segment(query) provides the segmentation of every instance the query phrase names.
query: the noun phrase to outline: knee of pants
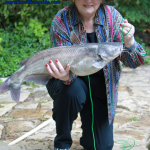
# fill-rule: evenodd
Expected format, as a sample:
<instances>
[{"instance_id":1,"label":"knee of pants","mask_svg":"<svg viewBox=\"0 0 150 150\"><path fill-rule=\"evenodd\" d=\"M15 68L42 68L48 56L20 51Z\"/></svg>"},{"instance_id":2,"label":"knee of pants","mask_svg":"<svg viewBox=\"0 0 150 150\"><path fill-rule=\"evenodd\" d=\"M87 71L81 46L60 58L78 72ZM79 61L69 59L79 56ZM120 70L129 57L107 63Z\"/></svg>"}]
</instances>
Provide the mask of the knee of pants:
<instances>
[{"instance_id":1,"label":"knee of pants","mask_svg":"<svg viewBox=\"0 0 150 150\"><path fill-rule=\"evenodd\" d=\"M50 95L54 101L54 105L57 100L57 103L63 103L67 102L67 103L71 101L76 101L80 104L81 104L85 103L88 91L88 89L86 85L81 79L77 78L73 83L69 85L65 85L62 81L54 79L55 80L51 81L49 85L47 85L47 88Z\"/></svg>"},{"instance_id":2,"label":"knee of pants","mask_svg":"<svg viewBox=\"0 0 150 150\"><path fill-rule=\"evenodd\" d=\"M77 79L70 85L66 87L68 88L63 88L62 91L62 95L66 97L66 98L70 100L75 99L77 99L81 101L82 102L84 102L86 99L87 95L86 84L85 86L83 82L82 84L83 81L79 79Z\"/></svg>"}]
</instances>

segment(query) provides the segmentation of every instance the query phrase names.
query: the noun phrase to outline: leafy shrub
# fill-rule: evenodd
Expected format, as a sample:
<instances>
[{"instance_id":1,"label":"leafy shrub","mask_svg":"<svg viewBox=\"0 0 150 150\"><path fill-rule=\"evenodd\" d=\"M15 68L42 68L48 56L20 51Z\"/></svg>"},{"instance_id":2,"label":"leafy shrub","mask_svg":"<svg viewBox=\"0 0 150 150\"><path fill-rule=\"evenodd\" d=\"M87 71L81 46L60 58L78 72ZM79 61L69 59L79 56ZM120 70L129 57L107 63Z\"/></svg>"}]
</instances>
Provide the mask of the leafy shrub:
<instances>
[{"instance_id":1,"label":"leafy shrub","mask_svg":"<svg viewBox=\"0 0 150 150\"><path fill-rule=\"evenodd\" d=\"M129 21L133 23L133 24L136 28L136 30L143 31L145 29L149 28L150 26L150 14L149 7L150 9L150 4L149 0L114 0L110 3L108 4L113 5L115 5L117 10L122 14L124 18L128 19Z\"/></svg>"},{"instance_id":2,"label":"leafy shrub","mask_svg":"<svg viewBox=\"0 0 150 150\"><path fill-rule=\"evenodd\" d=\"M3 51L3 47L1 46L2 38L1 37L2 35L0 33L0 51Z\"/></svg>"},{"instance_id":3,"label":"leafy shrub","mask_svg":"<svg viewBox=\"0 0 150 150\"><path fill-rule=\"evenodd\" d=\"M58 11L59 10L64 7L64 3L58 4L40 4L42 5L34 4L6 4L5 0L1 0L0 3L0 27L4 28L4 29L8 28L11 23L12 27L16 27L19 26L19 22L23 23L22 24L22 28L25 30L26 29L26 25L28 25L30 19L36 19L42 23L44 23L45 27L50 27L52 20L55 15ZM8 1L12 1L14 0L10 0ZM50 1L52 0L48 0L46 1Z\"/></svg>"},{"instance_id":4,"label":"leafy shrub","mask_svg":"<svg viewBox=\"0 0 150 150\"><path fill-rule=\"evenodd\" d=\"M41 23L36 20L31 20L31 21L27 27L26 33L25 33L21 30L14 33L9 31L5 31L4 29L0 29L0 38L3 39L1 43L2 47L3 47L3 51L0 51L0 77L5 77L9 76L15 72L20 66L19 64L22 60L27 58L37 52L51 47L50 42L50 37L48 32L46 33L44 32L49 30L48 29L42 27L42 23Z\"/></svg>"},{"instance_id":5,"label":"leafy shrub","mask_svg":"<svg viewBox=\"0 0 150 150\"><path fill-rule=\"evenodd\" d=\"M39 39L37 40L41 43L42 42L41 39L44 35L47 30L48 32L48 28L44 27L43 28L44 24L40 22L36 19L30 19L29 24L25 29L23 26L23 22L19 22L19 24L15 29L14 27L13 32L17 34L21 34L29 37L33 37L37 39Z\"/></svg>"},{"instance_id":6,"label":"leafy shrub","mask_svg":"<svg viewBox=\"0 0 150 150\"><path fill-rule=\"evenodd\" d=\"M147 46L143 41L143 40L137 37L135 37L135 40L139 43L140 43L142 47L143 47L146 52L147 55L150 55L150 47Z\"/></svg>"},{"instance_id":7,"label":"leafy shrub","mask_svg":"<svg viewBox=\"0 0 150 150\"><path fill-rule=\"evenodd\" d=\"M145 50L147 55L150 55L150 48L147 47L145 43L143 43L141 44L144 49Z\"/></svg>"},{"instance_id":8,"label":"leafy shrub","mask_svg":"<svg viewBox=\"0 0 150 150\"><path fill-rule=\"evenodd\" d=\"M9 76L17 70L20 66L19 64L22 60L27 58L35 53L44 49L50 48L50 40L49 31L52 20L55 15L58 11L59 10L64 7L64 3L54 5L50 5L42 4L44 5L26 4L19 5L15 4L6 4L4 0L3 0L1 1L0 2L0 53L0 77L5 77ZM47 0L50 1L52 0Z\"/></svg>"},{"instance_id":9,"label":"leafy shrub","mask_svg":"<svg viewBox=\"0 0 150 150\"><path fill-rule=\"evenodd\" d=\"M150 56L146 56L145 59L144 64L146 65L150 65Z\"/></svg>"},{"instance_id":10,"label":"leafy shrub","mask_svg":"<svg viewBox=\"0 0 150 150\"><path fill-rule=\"evenodd\" d=\"M3 82L0 78L0 86Z\"/></svg>"}]
</instances>

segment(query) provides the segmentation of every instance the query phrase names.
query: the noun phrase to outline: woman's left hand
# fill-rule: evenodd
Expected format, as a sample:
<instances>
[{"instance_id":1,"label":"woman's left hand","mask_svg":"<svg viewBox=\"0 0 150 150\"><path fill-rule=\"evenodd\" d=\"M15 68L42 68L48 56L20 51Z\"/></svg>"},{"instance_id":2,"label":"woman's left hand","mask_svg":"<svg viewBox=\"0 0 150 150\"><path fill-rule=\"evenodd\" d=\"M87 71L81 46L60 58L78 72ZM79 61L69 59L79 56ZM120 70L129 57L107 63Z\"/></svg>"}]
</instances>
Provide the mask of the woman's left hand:
<instances>
[{"instance_id":1,"label":"woman's left hand","mask_svg":"<svg viewBox=\"0 0 150 150\"><path fill-rule=\"evenodd\" d=\"M135 42L134 38L135 28L132 24L128 23L129 22L125 19L124 21L125 22L120 24L120 28L119 28L122 33L122 27L123 29L123 34L123 35L127 34L127 35L123 37L123 42L124 40L125 45L127 48L131 47L134 43ZM130 32L128 34L128 32L130 29L132 25L132 28ZM124 25L124 29L123 27L123 23Z\"/></svg>"}]
</instances>

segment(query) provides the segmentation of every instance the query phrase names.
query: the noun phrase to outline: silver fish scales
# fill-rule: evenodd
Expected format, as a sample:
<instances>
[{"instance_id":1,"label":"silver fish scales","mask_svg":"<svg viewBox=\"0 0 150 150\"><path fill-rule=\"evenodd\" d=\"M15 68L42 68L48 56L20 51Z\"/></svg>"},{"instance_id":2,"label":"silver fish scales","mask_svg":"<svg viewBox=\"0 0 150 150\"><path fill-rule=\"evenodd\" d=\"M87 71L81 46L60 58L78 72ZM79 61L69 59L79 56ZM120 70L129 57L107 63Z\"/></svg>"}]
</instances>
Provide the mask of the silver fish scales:
<instances>
[{"instance_id":1,"label":"silver fish scales","mask_svg":"<svg viewBox=\"0 0 150 150\"><path fill-rule=\"evenodd\" d=\"M19 102L20 96L21 84L25 81L29 82L33 82L37 84L41 84L46 85L48 81L52 78L48 72L45 66L50 61L48 60L53 60L54 63L57 58L60 61L64 68L65 68L67 64L70 64L70 70L74 73L79 76L84 76L92 74L98 71L104 67L109 62L119 56L123 48L123 47L122 43L114 42L95 43L81 44L74 32L71 32L71 36L70 38L72 43L75 43L75 45L69 46L64 46L52 48L45 50L39 52L24 60L20 63L21 67L13 74L2 84L0 86L0 93L4 93L10 90L12 99L17 102Z\"/></svg>"}]
</instances>

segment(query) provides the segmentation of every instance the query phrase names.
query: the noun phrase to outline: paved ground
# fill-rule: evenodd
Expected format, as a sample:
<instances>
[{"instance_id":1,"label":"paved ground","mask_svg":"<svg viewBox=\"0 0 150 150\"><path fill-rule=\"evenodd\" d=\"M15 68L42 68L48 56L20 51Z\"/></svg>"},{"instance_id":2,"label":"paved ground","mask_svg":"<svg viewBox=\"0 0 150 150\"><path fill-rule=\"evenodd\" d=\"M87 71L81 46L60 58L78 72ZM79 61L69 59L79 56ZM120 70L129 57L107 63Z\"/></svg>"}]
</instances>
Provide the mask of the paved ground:
<instances>
[{"instance_id":1,"label":"paved ground","mask_svg":"<svg viewBox=\"0 0 150 150\"><path fill-rule=\"evenodd\" d=\"M141 66L135 70L128 68L123 68L123 72L120 80L119 93L119 99L114 124L114 140L126 140L132 137L135 141L135 145L133 150L147 150L146 145L150 138L150 66ZM23 85L21 92L21 101L17 104L12 101L8 92L0 96L0 140L9 143L14 140L21 136L30 131L39 125L44 121L50 119L52 116L52 112L53 102L46 91L45 87L39 86L27 85ZM9 150L53 150L53 141L56 134L55 131L55 122L52 120L49 125L48 125L22 141L12 146L9 146ZM84 149L79 145L79 141L82 132L80 126L81 126L80 115L73 125L72 136L73 140L73 144L70 150L80 150ZM125 142L117 142L114 146L113 150L120 150L119 146ZM130 144L133 144L133 141L129 141Z\"/></svg>"}]
</instances>

